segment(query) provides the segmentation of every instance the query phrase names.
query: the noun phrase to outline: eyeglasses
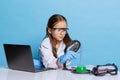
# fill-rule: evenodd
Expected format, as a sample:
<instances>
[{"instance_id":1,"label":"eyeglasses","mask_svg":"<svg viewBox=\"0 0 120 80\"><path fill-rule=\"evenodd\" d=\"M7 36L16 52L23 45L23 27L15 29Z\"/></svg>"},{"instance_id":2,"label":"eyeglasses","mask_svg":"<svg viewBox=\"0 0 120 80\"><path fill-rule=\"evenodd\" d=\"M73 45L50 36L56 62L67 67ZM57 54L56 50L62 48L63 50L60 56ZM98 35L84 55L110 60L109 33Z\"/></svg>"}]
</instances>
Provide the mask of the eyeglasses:
<instances>
[{"instance_id":1,"label":"eyeglasses","mask_svg":"<svg viewBox=\"0 0 120 80\"><path fill-rule=\"evenodd\" d=\"M97 65L97 67L94 67L93 70L93 74L97 76L103 76L108 73L111 75L117 75L118 69L116 65L114 64L108 64L104 65Z\"/></svg>"},{"instance_id":2,"label":"eyeglasses","mask_svg":"<svg viewBox=\"0 0 120 80\"><path fill-rule=\"evenodd\" d=\"M65 33L68 32L66 31L70 29L67 28L52 28L53 30L57 32L61 32Z\"/></svg>"}]
</instances>

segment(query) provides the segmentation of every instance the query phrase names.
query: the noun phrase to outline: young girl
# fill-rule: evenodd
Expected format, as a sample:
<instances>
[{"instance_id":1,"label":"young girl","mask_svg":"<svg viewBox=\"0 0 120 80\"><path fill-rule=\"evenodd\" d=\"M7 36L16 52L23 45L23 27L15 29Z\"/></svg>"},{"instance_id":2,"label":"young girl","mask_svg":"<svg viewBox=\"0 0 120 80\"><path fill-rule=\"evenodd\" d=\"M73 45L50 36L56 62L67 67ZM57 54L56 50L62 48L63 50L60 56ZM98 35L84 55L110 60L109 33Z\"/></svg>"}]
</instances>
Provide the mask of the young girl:
<instances>
[{"instance_id":1,"label":"young girl","mask_svg":"<svg viewBox=\"0 0 120 80\"><path fill-rule=\"evenodd\" d=\"M59 68L63 67L63 65L67 60L71 60L75 58L77 58L78 54L72 51L68 51L65 53L64 54L64 50L67 44L71 42L71 39L68 33L67 32L68 28L67 27L67 21L65 17L61 15L57 14L53 15L49 18L46 30L46 35L44 39L41 44L39 49L40 49L42 59L43 63L43 64L45 67L46 68Z\"/></svg>"}]
</instances>

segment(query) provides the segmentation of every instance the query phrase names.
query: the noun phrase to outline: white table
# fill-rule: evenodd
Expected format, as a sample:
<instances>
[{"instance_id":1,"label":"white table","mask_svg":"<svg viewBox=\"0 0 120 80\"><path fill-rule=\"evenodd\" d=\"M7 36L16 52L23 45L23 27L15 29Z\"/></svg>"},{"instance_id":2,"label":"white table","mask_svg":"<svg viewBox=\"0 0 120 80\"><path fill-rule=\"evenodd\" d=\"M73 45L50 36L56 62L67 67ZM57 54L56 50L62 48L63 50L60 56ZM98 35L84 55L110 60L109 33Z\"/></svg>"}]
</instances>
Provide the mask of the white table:
<instances>
[{"instance_id":1,"label":"white table","mask_svg":"<svg viewBox=\"0 0 120 80\"><path fill-rule=\"evenodd\" d=\"M35 73L20 71L8 69L2 68L0 68L0 80L120 80L120 72L118 72L118 75L112 76L108 74L104 76L100 77L102 76L95 76L91 74L92 75L88 74L76 74L72 73L69 71L59 69L57 70L52 70L41 72Z\"/></svg>"}]
</instances>

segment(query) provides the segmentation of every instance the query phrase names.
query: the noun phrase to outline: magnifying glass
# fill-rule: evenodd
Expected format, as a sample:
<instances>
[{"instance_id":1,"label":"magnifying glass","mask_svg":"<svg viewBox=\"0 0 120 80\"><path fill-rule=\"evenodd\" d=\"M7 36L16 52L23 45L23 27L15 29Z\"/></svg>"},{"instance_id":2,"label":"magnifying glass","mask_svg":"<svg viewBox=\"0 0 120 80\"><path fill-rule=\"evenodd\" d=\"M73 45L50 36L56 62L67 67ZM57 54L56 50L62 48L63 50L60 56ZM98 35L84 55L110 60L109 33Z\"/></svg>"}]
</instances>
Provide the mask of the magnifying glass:
<instances>
[{"instance_id":1,"label":"magnifying glass","mask_svg":"<svg viewBox=\"0 0 120 80\"><path fill-rule=\"evenodd\" d=\"M65 51L64 49L65 54L67 51L72 51L77 52L81 46L81 45L80 41L76 40L71 41L68 45L66 45ZM65 70L69 70L69 68L67 67L70 62L71 61L66 61L63 65L63 69ZM71 69L70 68L70 70L71 70Z\"/></svg>"}]
</instances>

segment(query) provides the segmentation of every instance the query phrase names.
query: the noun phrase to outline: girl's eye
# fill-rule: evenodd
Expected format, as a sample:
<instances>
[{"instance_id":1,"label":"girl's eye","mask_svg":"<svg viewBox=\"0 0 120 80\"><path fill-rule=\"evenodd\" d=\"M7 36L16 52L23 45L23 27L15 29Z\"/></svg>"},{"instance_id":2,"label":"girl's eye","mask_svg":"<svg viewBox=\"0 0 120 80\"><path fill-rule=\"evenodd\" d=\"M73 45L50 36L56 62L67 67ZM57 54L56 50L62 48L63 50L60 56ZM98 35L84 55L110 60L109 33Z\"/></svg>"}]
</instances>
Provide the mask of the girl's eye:
<instances>
[{"instance_id":1,"label":"girl's eye","mask_svg":"<svg viewBox=\"0 0 120 80\"><path fill-rule=\"evenodd\" d=\"M55 30L59 32L59 31L63 30L60 28L56 28Z\"/></svg>"}]
</instances>

